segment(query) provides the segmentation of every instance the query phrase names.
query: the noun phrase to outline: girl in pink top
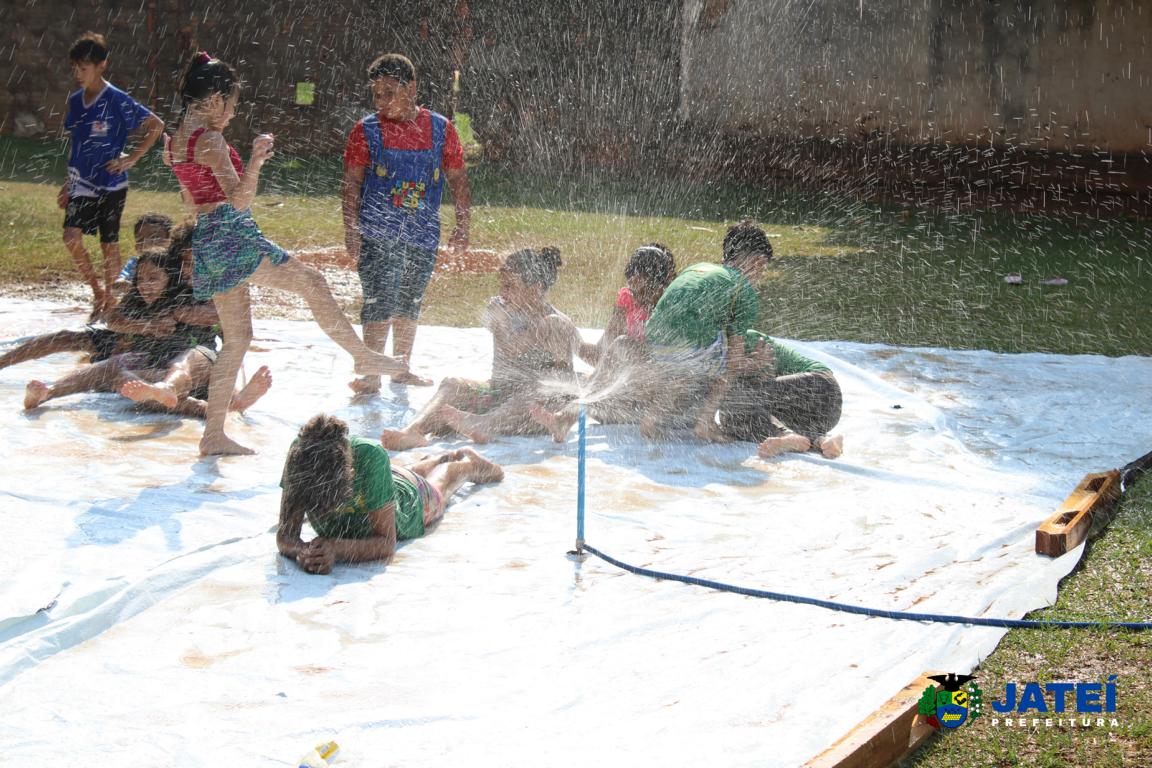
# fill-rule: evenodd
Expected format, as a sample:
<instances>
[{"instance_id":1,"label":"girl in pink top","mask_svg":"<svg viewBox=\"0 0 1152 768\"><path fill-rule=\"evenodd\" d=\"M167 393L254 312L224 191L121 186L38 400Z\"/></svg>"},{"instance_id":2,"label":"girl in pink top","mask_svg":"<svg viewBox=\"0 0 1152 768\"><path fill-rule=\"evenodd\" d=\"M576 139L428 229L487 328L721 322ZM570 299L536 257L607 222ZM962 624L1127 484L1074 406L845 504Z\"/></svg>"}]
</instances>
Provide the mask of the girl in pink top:
<instances>
[{"instance_id":1,"label":"girl in pink top","mask_svg":"<svg viewBox=\"0 0 1152 768\"><path fill-rule=\"evenodd\" d=\"M222 134L234 115L240 92L238 75L229 65L202 52L195 55L185 71L180 91L184 108L168 147L167 158L180 182L185 199L197 214L193 235L193 292L198 299L213 301L219 316L224 344L212 368L206 410L206 427L199 446L201 455L250 454L254 451L232 440L224 431L235 379L252 338L249 284L255 284L290 291L304 298L321 329L352 356L356 373L364 376L406 372L407 364L368 349L342 312L320 272L304 264L264 237L250 213L262 165L273 155L273 137L267 134L256 137L246 168Z\"/></svg>"},{"instance_id":2,"label":"girl in pink top","mask_svg":"<svg viewBox=\"0 0 1152 768\"><path fill-rule=\"evenodd\" d=\"M672 253L660 243L650 243L640 247L632 254L624 270L626 285L619 290L615 307L594 354L597 359L620 337L642 344L645 337L645 325L652 311L667 286L677 276Z\"/></svg>"},{"instance_id":3,"label":"girl in pink top","mask_svg":"<svg viewBox=\"0 0 1152 768\"><path fill-rule=\"evenodd\" d=\"M581 344L579 356L595 365L596 369L584 385L587 395L593 402L589 409L592 416L602 423L620 423L632 421L638 407L630 393L630 385L643 368L645 329L648 318L666 288L677 275L672 253L661 243L650 243L640 247L632 254L624 270L627 285L619 290L615 307L603 334L597 344ZM571 404L553 413L537 403L530 411L533 420L548 430L556 442L563 442L572 425L578 417L579 407Z\"/></svg>"}]
</instances>

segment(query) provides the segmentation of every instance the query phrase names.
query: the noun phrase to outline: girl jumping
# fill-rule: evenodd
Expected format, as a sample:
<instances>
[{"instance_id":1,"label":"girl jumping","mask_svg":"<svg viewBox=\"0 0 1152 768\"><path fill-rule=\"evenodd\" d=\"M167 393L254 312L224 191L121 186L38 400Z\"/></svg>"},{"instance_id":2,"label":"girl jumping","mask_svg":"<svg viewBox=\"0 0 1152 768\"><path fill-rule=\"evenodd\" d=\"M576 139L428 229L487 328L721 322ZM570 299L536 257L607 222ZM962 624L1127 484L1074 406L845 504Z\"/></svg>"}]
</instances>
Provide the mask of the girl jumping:
<instances>
[{"instance_id":1,"label":"girl jumping","mask_svg":"<svg viewBox=\"0 0 1152 768\"><path fill-rule=\"evenodd\" d=\"M250 454L254 452L225 435L225 422L236 376L252 338L249 283L291 291L303 298L323 331L353 357L357 375L383 375L406 372L406 363L369 350L344 316L320 272L300 262L263 236L249 212L262 166L273 155L273 136L265 134L255 138L247 167L221 134L234 115L239 95L239 79L231 66L202 52L195 55L185 71L180 90L184 110L167 148L168 162L181 185L183 197L194 207L197 218L193 236L193 286L196 298L214 300L220 319L224 343L212 371L208 394L205 432L200 442L201 455Z\"/></svg>"}]
</instances>

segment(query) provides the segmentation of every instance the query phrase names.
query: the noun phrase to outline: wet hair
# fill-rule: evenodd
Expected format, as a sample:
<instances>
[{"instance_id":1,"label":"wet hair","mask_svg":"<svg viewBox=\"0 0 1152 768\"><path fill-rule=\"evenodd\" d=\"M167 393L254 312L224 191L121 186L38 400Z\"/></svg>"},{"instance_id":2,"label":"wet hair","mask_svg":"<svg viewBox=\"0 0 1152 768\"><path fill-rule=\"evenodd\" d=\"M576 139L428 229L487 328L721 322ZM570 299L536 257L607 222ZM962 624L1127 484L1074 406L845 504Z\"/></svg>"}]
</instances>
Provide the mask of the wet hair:
<instances>
[{"instance_id":1,"label":"wet hair","mask_svg":"<svg viewBox=\"0 0 1152 768\"><path fill-rule=\"evenodd\" d=\"M184 223L174 228L171 232L171 241L169 251L182 258L182 251L192 248L192 236L194 228L194 224L188 223Z\"/></svg>"},{"instance_id":2,"label":"wet hair","mask_svg":"<svg viewBox=\"0 0 1152 768\"><path fill-rule=\"evenodd\" d=\"M385 77L389 77L397 80L402 84L406 84L416 79L415 67L407 57L397 53L385 53L374 59L368 68L367 72L369 80L374 80Z\"/></svg>"},{"instance_id":3,"label":"wet hair","mask_svg":"<svg viewBox=\"0 0 1152 768\"><path fill-rule=\"evenodd\" d=\"M79 63L87 62L98 64L105 61L108 56L108 49L106 40L103 35L89 31L84 34L74 42L69 51L69 61Z\"/></svg>"},{"instance_id":4,"label":"wet hair","mask_svg":"<svg viewBox=\"0 0 1152 768\"><path fill-rule=\"evenodd\" d=\"M673 255L662 243L652 242L642 246L633 253L626 265L624 272L626 280L639 275L655 285L665 286L676 277L676 270Z\"/></svg>"},{"instance_id":5,"label":"wet hair","mask_svg":"<svg viewBox=\"0 0 1152 768\"><path fill-rule=\"evenodd\" d=\"M182 121L189 105L208 98L214 94L228 98L239 84L239 78L232 66L221 60L214 58L206 52L202 51L193 55L185 69L180 81L179 92L181 99L181 109L177 124Z\"/></svg>"},{"instance_id":6,"label":"wet hair","mask_svg":"<svg viewBox=\"0 0 1152 768\"><path fill-rule=\"evenodd\" d=\"M514 273L525 283L531 285L541 285L546 290L551 288L557 280L559 269L562 265L560 249L550 246L545 246L538 250L528 249L522 249L514 252L505 259L503 267Z\"/></svg>"},{"instance_id":7,"label":"wet hair","mask_svg":"<svg viewBox=\"0 0 1152 768\"><path fill-rule=\"evenodd\" d=\"M144 251L139 257L133 277L130 290L126 293L117 310L126 317L140 319L152 317L180 303L180 294L189 291L189 287L181 283L179 258L173 254L171 249L151 248ZM165 273L167 280L163 294L151 304L147 303L139 293L138 284L145 264L158 267Z\"/></svg>"},{"instance_id":8,"label":"wet hair","mask_svg":"<svg viewBox=\"0 0 1152 768\"><path fill-rule=\"evenodd\" d=\"M727 231L723 243L723 263L729 264L743 257L755 254L761 254L766 261L773 257L773 249L763 229L751 220L745 220L733 226Z\"/></svg>"},{"instance_id":9,"label":"wet hair","mask_svg":"<svg viewBox=\"0 0 1152 768\"><path fill-rule=\"evenodd\" d=\"M148 212L141 215L134 224L133 229L134 237L139 240L140 234L144 227L149 226L161 229L165 232L165 237L170 239L173 225L172 218L157 212Z\"/></svg>"},{"instance_id":10,"label":"wet hair","mask_svg":"<svg viewBox=\"0 0 1152 768\"><path fill-rule=\"evenodd\" d=\"M180 273L181 261L179 255L173 248L151 248L144 251L139 258L135 272L133 276L132 287L135 292L141 271L140 267L147 263L159 267L167 276L167 285L164 298L169 298L180 290Z\"/></svg>"},{"instance_id":11,"label":"wet hair","mask_svg":"<svg viewBox=\"0 0 1152 768\"><path fill-rule=\"evenodd\" d=\"M353 460L347 424L338 418L323 413L312 418L303 426L288 452L283 478L283 505L292 512L306 516L311 520L321 519L335 512L353 496Z\"/></svg>"}]
</instances>

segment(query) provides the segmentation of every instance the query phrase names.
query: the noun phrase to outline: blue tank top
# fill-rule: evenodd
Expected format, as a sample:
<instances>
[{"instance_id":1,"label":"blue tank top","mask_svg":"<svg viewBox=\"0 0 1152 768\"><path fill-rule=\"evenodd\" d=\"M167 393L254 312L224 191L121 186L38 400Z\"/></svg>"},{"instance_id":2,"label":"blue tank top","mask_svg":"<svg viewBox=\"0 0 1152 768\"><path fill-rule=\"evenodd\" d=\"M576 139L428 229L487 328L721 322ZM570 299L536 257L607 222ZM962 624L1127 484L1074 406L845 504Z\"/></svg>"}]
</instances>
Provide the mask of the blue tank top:
<instances>
[{"instance_id":1,"label":"blue tank top","mask_svg":"<svg viewBox=\"0 0 1152 768\"><path fill-rule=\"evenodd\" d=\"M419 248L435 251L440 240L440 223L439 212L444 183L441 163L448 118L431 111L432 140L430 149L416 150L387 148L383 144L378 116L372 114L361 121L372 164L367 168L361 192L360 226L363 237L387 240L400 240Z\"/></svg>"}]
</instances>

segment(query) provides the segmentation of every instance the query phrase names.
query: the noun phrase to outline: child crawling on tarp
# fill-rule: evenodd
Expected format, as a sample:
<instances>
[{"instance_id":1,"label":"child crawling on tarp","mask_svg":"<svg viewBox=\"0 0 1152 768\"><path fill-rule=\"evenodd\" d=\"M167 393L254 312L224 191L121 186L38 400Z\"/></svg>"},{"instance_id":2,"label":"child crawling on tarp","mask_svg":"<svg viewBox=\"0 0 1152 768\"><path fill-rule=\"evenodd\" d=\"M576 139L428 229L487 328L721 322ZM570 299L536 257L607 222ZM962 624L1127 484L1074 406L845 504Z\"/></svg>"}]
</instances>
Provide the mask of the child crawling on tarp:
<instances>
[{"instance_id":1,"label":"child crawling on tarp","mask_svg":"<svg viewBox=\"0 0 1152 768\"><path fill-rule=\"evenodd\" d=\"M451 495L465 483L497 483L505 476L501 467L469 448L443 453L405 467L393 466L385 449L373 440L349 436L347 424L334 416L316 415L303 427L289 449L281 482L283 490L276 546L281 554L295 560L303 570L315 574L329 574L335 562L358 562L391 559L398 541L422 537L442 517ZM317 535L307 543L301 539L301 528L306 517Z\"/></svg>"}]
</instances>

